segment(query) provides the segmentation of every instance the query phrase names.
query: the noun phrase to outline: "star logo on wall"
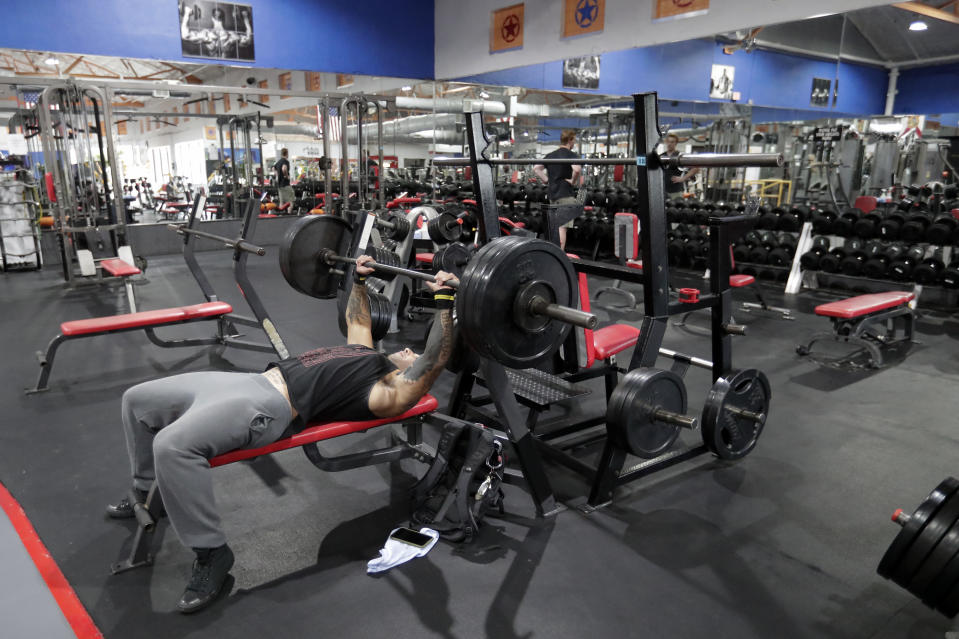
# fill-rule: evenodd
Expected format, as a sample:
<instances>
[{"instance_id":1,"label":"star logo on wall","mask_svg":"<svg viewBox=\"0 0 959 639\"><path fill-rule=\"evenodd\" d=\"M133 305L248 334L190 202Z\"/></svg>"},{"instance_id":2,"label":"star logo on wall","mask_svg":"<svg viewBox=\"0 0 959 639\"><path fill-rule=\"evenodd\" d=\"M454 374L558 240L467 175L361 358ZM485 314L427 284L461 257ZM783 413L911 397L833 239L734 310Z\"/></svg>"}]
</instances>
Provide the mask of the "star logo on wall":
<instances>
[{"instance_id":1,"label":"star logo on wall","mask_svg":"<svg viewBox=\"0 0 959 639\"><path fill-rule=\"evenodd\" d=\"M516 14L511 14L504 19L501 29L501 35L504 41L511 42L515 40L519 35L521 26L519 19Z\"/></svg>"},{"instance_id":2,"label":"star logo on wall","mask_svg":"<svg viewBox=\"0 0 959 639\"><path fill-rule=\"evenodd\" d=\"M577 25L582 28L589 28L597 18L599 10L598 2L595 0L579 0L576 7L575 18Z\"/></svg>"}]
</instances>

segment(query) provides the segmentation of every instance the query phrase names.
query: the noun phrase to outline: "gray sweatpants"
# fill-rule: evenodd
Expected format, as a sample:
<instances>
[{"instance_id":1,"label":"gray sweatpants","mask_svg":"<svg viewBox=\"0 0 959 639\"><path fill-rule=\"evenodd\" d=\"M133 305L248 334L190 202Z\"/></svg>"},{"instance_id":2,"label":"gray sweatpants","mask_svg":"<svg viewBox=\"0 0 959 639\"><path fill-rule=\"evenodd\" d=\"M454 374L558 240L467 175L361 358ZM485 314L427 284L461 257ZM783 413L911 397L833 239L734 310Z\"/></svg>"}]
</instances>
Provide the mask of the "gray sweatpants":
<instances>
[{"instance_id":1,"label":"gray sweatpants","mask_svg":"<svg viewBox=\"0 0 959 639\"><path fill-rule=\"evenodd\" d=\"M145 491L156 480L172 525L182 544L192 548L213 548L226 543L216 508L209 458L237 449L259 447L278 440L292 420L291 410L286 398L262 375L251 373L197 372L179 375L142 383L127 390L122 397L122 418L135 487Z\"/></svg>"}]
</instances>

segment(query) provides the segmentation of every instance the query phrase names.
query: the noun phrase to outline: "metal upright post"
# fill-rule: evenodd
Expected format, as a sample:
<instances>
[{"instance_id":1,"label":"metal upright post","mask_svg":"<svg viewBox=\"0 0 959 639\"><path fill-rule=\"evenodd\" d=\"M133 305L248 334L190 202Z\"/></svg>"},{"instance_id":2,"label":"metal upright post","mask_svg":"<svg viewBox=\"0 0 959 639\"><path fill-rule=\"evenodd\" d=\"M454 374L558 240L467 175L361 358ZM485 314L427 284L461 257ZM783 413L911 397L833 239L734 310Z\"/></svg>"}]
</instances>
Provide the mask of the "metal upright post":
<instances>
[{"instance_id":1,"label":"metal upright post","mask_svg":"<svg viewBox=\"0 0 959 639\"><path fill-rule=\"evenodd\" d=\"M466 120L467 133L469 142L470 164L474 189L474 198L481 213L479 221L479 243L483 244L492 239L500 236L500 231L493 176L492 166L486 153L491 143L486 136L483 124L482 112L468 112Z\"/></svg>"},{"instance_id":2,"label":"metal upright post","mask_svg":"<svg viewBox=\"0 0 959 639\"><path fill-rule=\"evenodd\" d=\"M638 212L642 255L644 266L643 273L645 314L639 340L631 358L630 369L654 365L666 330L669 316L667 225L665 214L663 170L655 150L661 136L658 124L658 110L657 93L634 94L637 183L640 204Z\"/></svg>"}]
</instances>

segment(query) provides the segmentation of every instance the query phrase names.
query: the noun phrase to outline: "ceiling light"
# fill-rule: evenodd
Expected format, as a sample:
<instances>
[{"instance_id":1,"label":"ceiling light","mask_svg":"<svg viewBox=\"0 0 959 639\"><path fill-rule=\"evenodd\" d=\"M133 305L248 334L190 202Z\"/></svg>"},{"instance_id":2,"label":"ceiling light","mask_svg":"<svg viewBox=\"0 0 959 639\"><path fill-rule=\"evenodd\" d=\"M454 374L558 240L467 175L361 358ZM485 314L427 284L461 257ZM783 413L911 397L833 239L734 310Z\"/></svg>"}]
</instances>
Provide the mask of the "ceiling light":
<instances>
[{"instance_id":1,"label":"ceiling light","mask_svg":"<svg viewBox=\"0 0 959 639\"><path fill-rule=\"evenodd\" d=\"M909 31L924 31L928 29L928 25L924 21L920 20L916 20L911 22L909 26Z\"/></svg>"},{"instance_id":2,"label":"ceiling light","mask_svg":"<svg viewBox=\"0 0 959 639\"><path fill-rule=\"evenodd\" d=\"M402 92L403 91L410 91L412 90L412 86L410 85L405 85L401 87Z\"/></svg>"},{"instance_id":3,"label":"ceiling light","mask_svg":"<svg viewBox=\"0 0 959 639\"><path fill-rule=\"evenodd\" d=\"M51 56L44 60L45 65L55 66L59 65L60 61L56 58Z\"/></svg>"}]
</instances>

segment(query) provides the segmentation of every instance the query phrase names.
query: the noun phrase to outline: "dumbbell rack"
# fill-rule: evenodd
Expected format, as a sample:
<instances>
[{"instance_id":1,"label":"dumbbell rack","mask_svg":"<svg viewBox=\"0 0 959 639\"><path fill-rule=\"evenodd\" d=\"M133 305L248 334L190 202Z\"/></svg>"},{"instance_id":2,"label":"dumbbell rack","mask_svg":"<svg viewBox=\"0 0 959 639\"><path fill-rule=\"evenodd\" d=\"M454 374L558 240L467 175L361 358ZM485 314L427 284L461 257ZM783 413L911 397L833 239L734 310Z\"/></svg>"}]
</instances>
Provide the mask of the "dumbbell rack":
<instances>
[{"instance_id":1,"label":"dumbbell rack","mask_svg":"<svg viewBox=\"0 0 959 639\"><path fill-rule=\"evenodd\" d=\"M731 268L728 247L741 234L751 227L755 220L743 216L709 217L711 250L710 291L693 303L683 303L670 300L664 200L663 163L655 150L662 136L658 123L657 93L634 94L636 149L643 152L631 161L646 170L637 170L643 270L583 260L573 261L576 271L643 285L645 312L641 332L628 368L653 367L657 361L670 316L700 309L711 309L712 378L714 382L732 370L732 335L737 328L727 324L732 312L729 278ZM525 424L504 366L484 357L478 365L518 459L539 515L556 509L550 483L544 473L534 437ZM593 479L587 505L590 510L611 501L614 488L709 451L705 445L668 453L635 466L627 466L628 452L607 438L599 465L588 470L580 460L565 459L562 450L550 455L578 472L584 472ZM500 235L493 165L534 163L538 160L493 160L486 155L492 142L485 135L482 112L467 113L467 135L476 202L479 210L479 243L486 243ZM754 164L758 158L744 154L696 158L680 158L675 161L686 166L745 166ZM458 376L448 413L457 416L472 384L472 371L465 369ZM558 228L569 212L559 208L546 212L545 236L558 244ZM576 162L583 164L625 164L627 160L612 158L585 158ZM566 343L566 352L575 352L575 336L571 333ZM456 164L456 160L434 160L435 165ZM575 370L576 363L570 360L567 365Z\"/></svg>"}]
</instances>

